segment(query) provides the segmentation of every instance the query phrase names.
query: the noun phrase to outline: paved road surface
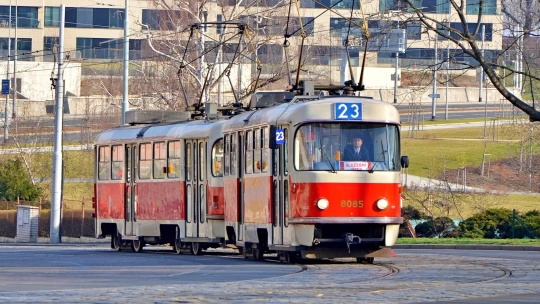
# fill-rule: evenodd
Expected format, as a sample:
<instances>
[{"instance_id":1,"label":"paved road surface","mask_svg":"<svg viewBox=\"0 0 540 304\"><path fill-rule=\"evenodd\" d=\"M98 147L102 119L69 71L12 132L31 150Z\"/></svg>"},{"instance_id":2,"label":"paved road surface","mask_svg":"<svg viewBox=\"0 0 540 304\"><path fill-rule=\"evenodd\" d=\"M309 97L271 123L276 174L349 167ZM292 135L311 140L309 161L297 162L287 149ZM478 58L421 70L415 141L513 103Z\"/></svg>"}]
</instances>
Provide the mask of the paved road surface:
<instances>
[{"instance_id":1,"label":"paved road surface","mask_svg":"<svg viewBox=\"0 0 540 304\"><path fill-rule=\"evenodd\" d=\"M396 258L376 260L375 265L359 264L351 260L339 260L290 265L271 260L262 262L246 260L229 252L216 252L209 256L176 255L162 251L152 251L140 253L110 251L105 243L84 246L64 245L58 246L46 245L32 246L0 245L0 302L19 303L55 302L60 303L124 303L128 302L163 303L175 302L198 303L202 302L221 303L423 303L431 302L462 303L484 303L488 301L506 299L508 303L531 303L530 299L540 299L540 263L537 252L513 252L479 251L472 257L469 252L453 251L398 250Z\"/></svg>"}]
</instances>

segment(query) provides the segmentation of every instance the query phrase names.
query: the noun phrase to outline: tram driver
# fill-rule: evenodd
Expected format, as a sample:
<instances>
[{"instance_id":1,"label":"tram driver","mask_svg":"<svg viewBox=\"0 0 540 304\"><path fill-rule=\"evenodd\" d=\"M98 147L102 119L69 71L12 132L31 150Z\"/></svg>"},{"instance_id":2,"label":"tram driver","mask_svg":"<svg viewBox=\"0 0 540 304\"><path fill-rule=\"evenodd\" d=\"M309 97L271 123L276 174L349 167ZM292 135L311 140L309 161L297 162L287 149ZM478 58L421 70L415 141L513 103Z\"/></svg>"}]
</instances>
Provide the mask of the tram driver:
<instances>
[{"instance_id":1,"label":"tram driver","mask_svg":"<svg viewBox=\"0 0 540 304\"><path fill-rule=\"evenodd\" d=\"M356 134L352 136L351 144L346 147L343 154L343 160L346 161L367 161L369 157L367 152L365 148L363 150L362 147L363 141L361 137Z\"/></svg>"}]
</instances>

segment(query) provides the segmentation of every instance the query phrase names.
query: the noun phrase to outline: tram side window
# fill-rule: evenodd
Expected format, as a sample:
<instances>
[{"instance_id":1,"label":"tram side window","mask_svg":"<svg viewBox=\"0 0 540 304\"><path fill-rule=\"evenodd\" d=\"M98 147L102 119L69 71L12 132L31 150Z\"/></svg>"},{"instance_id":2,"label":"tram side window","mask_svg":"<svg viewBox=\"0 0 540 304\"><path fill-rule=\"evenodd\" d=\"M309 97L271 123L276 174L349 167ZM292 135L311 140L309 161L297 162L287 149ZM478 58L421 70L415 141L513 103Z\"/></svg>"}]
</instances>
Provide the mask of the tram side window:
<instances>
[{"instance_id":1,"label":"tram side window","mask_svg":"<svg viewBox=\"0 0 540 304\"><path fill-rule=\"evenodd\" d=\"M227 176L229 175L230 161L230 139L229 135L225 135L224 138L224 156L223 160L224 166L224 175Z\"/></svg>"},{"instance_id":2,"label":"tram side window","mask_svg":"<svg viewBox=\"0 0 540 304\"><path fill-rule=\"evenodd\" d=\"M191 181L192 169L192 160L191 143L187 143L186 146L186 162L187 160L186 168L186 172L187 174L186 179L187 181Z\"/></svg>"},{"instance_id":3,"label":"tram side window","mask_svg":"<svg viewBox=\"0 0 540 304\"><path fill-rule=\"evenodd\" d=\"M114 145L116 146L112 146L112 170L111 179L115 180L119 180L123 179L124 156L124 150L122 145Z\"/></svg>"},{"instance_id":4,"label":"tram side window","mask_svg":"<svg viewBox=\"0 0 540 304\"><path fill-rule=\"evenodd\" d=\"M181 167L181 150L180 143L179 141L175 141L173 142L169 142L168 145L168 158L167 173L169 178L176 178L180 177Z\"/></svg>"},{"instance_id":5,"label":"tram side window","mask_svg":"<svg viewBox=\"0 0 540 304\"><path fill-rule=\"evenodd\" d=\"M261 129L261 144L262 150L261 148L262 154L262 160L261 165L262 163L261 169L264 173L268 172L269 157L269 153L268 151L269 147L268 134L268 128L265 128Z\"/></svg>"},{"instance_id":6,"label":"tram side window","mask_svg":"<svg viewBox=\"0 0 540 304\"><path fill-rule=\"evenodd\" d=\"M245 144L245 174L249 174L253 173L253 135L252 131L247 131L246 134L245 139L246 137Z\"/></svg>"},{"instance_id":7,"label":"tram side window","mask_svg":"<svg viewBox=\"0 0 540 304\"><path fill-rule=\"evenodd\" d=\"M104 147L99 147L99 153L98 174L98 179L101 180L109 180L110 178L110 150L109 146L102 146Z\"/></svg>"},{"instance_id":8,"label":"tram side window","mask_svg":"<svg viewBox=\"0 0 540 304\"><path fill-rule=\"evenodd\" d=\"M153 171L153 177L156 179L164 179L166 176L166 168L167 156L166 143L164 142L160 142L158 143L154 143L154 148Z\"/></svg>"},{"instance_id":9,"label":"tram side window","mask_svg":"<svg viewBox=\"0 0 540 304\"><path fill-rule=\"evenodd\" d=\"M212 163L213 161L212 170L212 175L216 177L220 177L223 176L223 172L224 150L224 139L220 139L214 143L212 150Z\"/></svg>"},{"instance_id":10,"label":"tram side window","mask_svg":"<svg viewBox=\"0 0 540 304\"><path fill-rule=\"evenodd\" d=\"M237 160L237 136L236 134L232 134L230 138L231 143L230 154L231 155L230 160L231 160L230 173L232 175L236 175L237 170L236 169L238 165Z\"/></svg>"},{"instance_id":11,"label":"tram side window","mask_svg":"<svg viewBox=\"0 0 540 304\"><path fill-rule=\"evenodd\" d=\"M253 161L254 165L253 172L255 173L259 173L261 168L261 134L259 129L257 129L253 131L254 137Z\"/></svg>"},{"instance_id":12,"label":"tram side window","mask_svg":"<svg viewBox=\"0 0 540 304\"><path fill-rule=\"evenodd\" d=\"M284 139L285 137L284 150L283 148L284 154L283 171L285 176L288 175L288 129L285 128L284 131Z\"/></svg>"},{"instance_id":13,"label":"tram side window","mask_svg":"<svg viewBox=\"0 0 540 304\"><path fill-rule=\"evenodd\" d=\"M199 160L200 164L199 169L199 177L200 181L203 181L206 177L206 171L205 162L206 158L205 148L205 144L201 142L200 144L199 142Z\"/></svg>"},{"instance_id":14,"label":"tram side window","mask_svg":"<svg viewBox=\"0 0 540 304\"><path fill-rule=\"evenodd\" d=\"M152 174L152 145L149 143L145 144L140 144L139 149L139 179L150 179Z\"/></svg>"}]
</instances>

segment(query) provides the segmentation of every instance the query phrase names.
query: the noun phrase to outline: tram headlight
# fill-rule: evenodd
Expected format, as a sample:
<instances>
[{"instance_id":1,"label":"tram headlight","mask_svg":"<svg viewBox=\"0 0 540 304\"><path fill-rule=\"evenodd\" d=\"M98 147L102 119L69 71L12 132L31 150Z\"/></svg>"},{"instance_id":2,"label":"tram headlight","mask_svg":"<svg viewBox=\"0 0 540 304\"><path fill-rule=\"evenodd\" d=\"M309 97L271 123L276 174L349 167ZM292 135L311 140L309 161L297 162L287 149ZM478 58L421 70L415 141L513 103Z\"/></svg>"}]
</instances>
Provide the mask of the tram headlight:
<instances>
[{"instance_id":1,"label":"tram headlight","mask_svg":"<svg viewBox=\"0 0 540 304\"><path fill-rule=\"evenodd\" d=\"M381 210L385 210L387 208L389 204L387 200L384 198L379 199L376 203L377 207L377 208Z\"/></svg>"},{"instance_id":2,"label":"tram headlight","mask_svg":"<svg viewBox=\"0 0 540 304\"><path fill-rule=\"evenodd\" d=\"M317 204L317 206L320 210L324 210L328 208L329 204L329 201L327 199L323 198L322 198L318 200L316 204Z\"/></svg>"}]
</instances>

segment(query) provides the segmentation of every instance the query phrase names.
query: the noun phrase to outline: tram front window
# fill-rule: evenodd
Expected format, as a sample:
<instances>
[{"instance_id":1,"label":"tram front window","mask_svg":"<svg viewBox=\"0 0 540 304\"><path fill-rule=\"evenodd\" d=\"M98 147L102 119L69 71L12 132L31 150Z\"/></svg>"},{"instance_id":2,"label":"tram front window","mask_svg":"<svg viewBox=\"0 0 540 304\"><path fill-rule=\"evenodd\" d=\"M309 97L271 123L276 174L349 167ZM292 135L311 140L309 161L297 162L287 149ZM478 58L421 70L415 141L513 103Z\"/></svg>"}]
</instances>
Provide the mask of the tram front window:
<instances>
[{"instance_id":1,"label":"tram front window","mask_svg":"<svg viewBox=\"0 0 540 304\"><path fill-rule=\"evenodd\" d=\"M294 157L295 169L303 171L395 171L400 170L399 153L399 131L396 125L376 123L311 123L300 126L296 131L294 145Z\"/></svg>"}]
</instances>

